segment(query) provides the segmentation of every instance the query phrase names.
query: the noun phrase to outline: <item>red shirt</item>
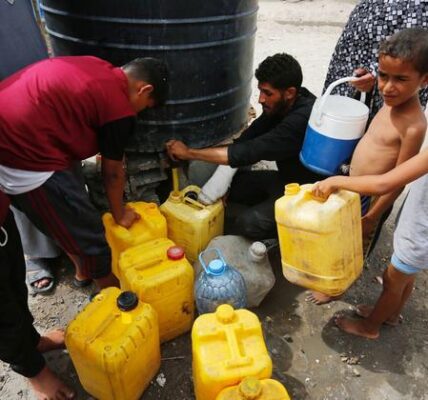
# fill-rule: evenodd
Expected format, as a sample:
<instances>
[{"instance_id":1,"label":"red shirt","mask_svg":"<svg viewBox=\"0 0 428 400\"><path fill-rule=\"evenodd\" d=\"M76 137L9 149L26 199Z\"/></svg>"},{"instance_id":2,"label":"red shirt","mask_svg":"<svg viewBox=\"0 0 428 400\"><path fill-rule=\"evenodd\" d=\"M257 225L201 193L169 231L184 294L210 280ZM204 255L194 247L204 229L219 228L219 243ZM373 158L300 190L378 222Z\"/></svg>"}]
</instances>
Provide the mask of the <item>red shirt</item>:
<instances>
[{"instance_id":1,"label":"red shirt","mask_svg":"<svg viewBox=\"0 0 428 400\"><path fill-rule=\"evenodd\" d=\"M128 98L128 81L122 70L96 57L83 56L81 57L59 57L41 61L14 74L0 83L0 164L13 168L36 171L51 171L67 169L72 161L85 159L98 153L97 130L109 122L136 115Z\"/></svg>"},{"instance_id":2,"label":"red shirt","mask_svg":"<svg viewBox=\"0 0 428 400\"><path fill-rule=\"evenodd\" d=\"M2 226L9 211L9 206L10 202L8 197L1 191L0 192L0 226Z\"/></svg>"}]
</instances>

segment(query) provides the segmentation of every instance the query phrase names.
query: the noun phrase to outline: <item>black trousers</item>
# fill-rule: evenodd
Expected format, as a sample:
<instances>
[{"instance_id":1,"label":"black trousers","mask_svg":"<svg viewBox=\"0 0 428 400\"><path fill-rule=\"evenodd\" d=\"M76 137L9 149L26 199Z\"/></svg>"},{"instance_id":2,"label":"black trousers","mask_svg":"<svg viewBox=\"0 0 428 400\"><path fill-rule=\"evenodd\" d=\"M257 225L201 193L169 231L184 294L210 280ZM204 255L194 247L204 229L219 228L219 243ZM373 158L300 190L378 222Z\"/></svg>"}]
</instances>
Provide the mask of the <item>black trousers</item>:
<instances>
[{"instance_id":1,"label":"black trousers","mask_svg":"<svg viewBox=\"0 0 428 400\"><path fill-rule=\"evenodd\" d=\"M238 172L233 179L228 199L228 202L235 203L246 207L239 211L235 219L231 218L228 208L233 207L233 205L226 207L226 222L225 233L244 236L256 240L268 239L277 237L277 232L274 214L274 202L284 194L284 184L277 171L269 170L262 170L250 171L244 170Z\"/></svg>"},{"instance_id":2,"label":"black trousers","mask_svg":"<svg viewBox=\"0 0 428 400\"><path fill-rule=\"evenodd\" d=\"M39 342L40 336L33 326L33 318L28 307L27 296L27 288L25 282L25 264L19 235L14 221L12 212L9 212L0 235L0 244L4 244L6 237L5 230L7 234L7 241L5 245L0 247L0 360L10 364L14 371L26 377L32 377L38 374L46 364L43 357L36 349Z\"/></svg>"},{"instance_id":3,"label":"black trousers","mask_svg":"<svg viewBox=\"0 0 428 400\"><path fill-rule=\"evenodd\" d=\"M83 270L86 276L96 279L107 276L111 271L111 251L105 238L105 230L99 212L90 201L89 197L76 171L71 169L56 172L41 186L29 192L18 195L10 196L13 205L25 214L41 232L53 239L67 253L79 259Z\"/></svg>"}]
</instances>

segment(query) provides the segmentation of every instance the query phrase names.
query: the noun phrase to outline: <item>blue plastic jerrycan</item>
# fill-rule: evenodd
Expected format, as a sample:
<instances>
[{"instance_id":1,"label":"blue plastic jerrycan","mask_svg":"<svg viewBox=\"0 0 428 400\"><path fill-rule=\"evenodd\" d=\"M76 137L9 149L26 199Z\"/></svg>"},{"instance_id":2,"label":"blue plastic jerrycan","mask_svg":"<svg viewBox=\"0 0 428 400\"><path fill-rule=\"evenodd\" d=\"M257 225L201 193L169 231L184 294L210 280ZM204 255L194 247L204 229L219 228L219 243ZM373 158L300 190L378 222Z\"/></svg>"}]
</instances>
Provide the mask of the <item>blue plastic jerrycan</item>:
<instances>
[{"instance_id":1,"label":"blue plastic jerrycan","mask_svg":"<svg viewBox=\"0 0 428 400\"><path fill-rule=\"evenodd\" d=\"M346 77L338 80L332 83L327 89L324 95L315 102L310 118L300 156L301 162L309 169L319 174L329 176L339 174L339 170L340 166L351 158L354 150L358 142L363 135L365 131L369 113L369 108L364 104L365 94L362 94L360 101L345 96L335 95L330 95L331 92L337 85L354 80L356 77Z\"/></svg>"},{"instance_id":2,"label":"blue plastic jerrycan","mask_svg":"<svg viewBox=\"0 0 428 400\"><path fill-rule=\"evenodd\" d=\"M246 287L245 282L240 272L230 266L226 263L220 250L214 248L210 248L200 253L199 260L203 268L196 281L195 286L195 294L196 306L199 314L210 313L214 312L220 304L229 304L235 309L245 308L247 303L246 296ZM215 252L216 258L212 259L207 265L203 257L209 252Z\"/></svg>"}]
</instances>

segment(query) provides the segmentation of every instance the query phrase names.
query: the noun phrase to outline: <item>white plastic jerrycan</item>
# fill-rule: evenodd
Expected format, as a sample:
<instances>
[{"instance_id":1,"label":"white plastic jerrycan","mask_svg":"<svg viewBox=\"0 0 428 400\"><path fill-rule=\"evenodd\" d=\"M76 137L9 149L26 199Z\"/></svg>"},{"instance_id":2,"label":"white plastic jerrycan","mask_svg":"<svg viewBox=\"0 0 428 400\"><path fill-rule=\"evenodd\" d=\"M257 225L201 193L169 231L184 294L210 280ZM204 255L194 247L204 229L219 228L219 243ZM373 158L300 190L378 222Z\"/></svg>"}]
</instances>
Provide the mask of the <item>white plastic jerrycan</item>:
<instances>
[{"instance_id":1,"label":"white plastic jerrycan","mask_svg":"<svg viewBox=\"0 0 428 400\"><path fill-rule=\"evenodd\" d=\"M300 156L301 162L309 169L319 174L330 176L338 174L340 166L351 158L353 152L359 140L363 136L366 126L370 109L364 104L365 94L363 93L360 101L345 96L335 95L329 95L336 86L357 79L354 77L346 77L333 82L327 89L324 95L315 102L310 118Z\"/></svg>"}]
</instances>

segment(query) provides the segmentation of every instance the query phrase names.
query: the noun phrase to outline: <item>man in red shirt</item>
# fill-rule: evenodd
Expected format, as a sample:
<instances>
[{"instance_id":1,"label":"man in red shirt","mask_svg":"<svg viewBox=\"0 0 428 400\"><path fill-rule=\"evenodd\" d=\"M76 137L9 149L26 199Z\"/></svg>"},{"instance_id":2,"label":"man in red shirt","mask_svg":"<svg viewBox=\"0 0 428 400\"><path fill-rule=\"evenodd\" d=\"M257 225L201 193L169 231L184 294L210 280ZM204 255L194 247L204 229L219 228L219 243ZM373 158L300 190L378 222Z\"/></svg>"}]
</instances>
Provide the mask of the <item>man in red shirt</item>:
<instances>
[{"instance_id":1,"label":"man in red shirt","mask_svg":"<svg viewBox=\"0 0 428 400\"><path fill-rule=\"evenodd\" d=\"M0 83L0 192L6 193L13 204L27 215L40 230L55 239L64 250L82 266L84 272L95 281L100 288L119 284L111 271L111 253L104 236L104 230L99 214L90 202L87 193L73 170L75 163L100 152L102 157L102 171L107 195L112 213L117 223L127 228L139 217L133 210L123 206L123 192L125 181L123 166L124 149L134 127L136 113L164 102L168 88L168 73L166 65L161 61L150 58L136 59L119 69L101 59L86 56L53 58L36 63L14 74ZM28 378L39 398L73 398L73 394L46 366L40 353L46 350L46 340L37 333L32 324L32 317L26 305L26 292L21 286L25 278L25 266L19 259L20 249L15 249L0 257L4 271L15 271L14 279L0 279L0 321L8 321L7 327L0 329L0 359L10 363L13 369ZM48 348L63 346L63 333L59 333L48 341ZM5 214L6 202L1 201L0 214Z\"/></svg>"}]
</instances>

